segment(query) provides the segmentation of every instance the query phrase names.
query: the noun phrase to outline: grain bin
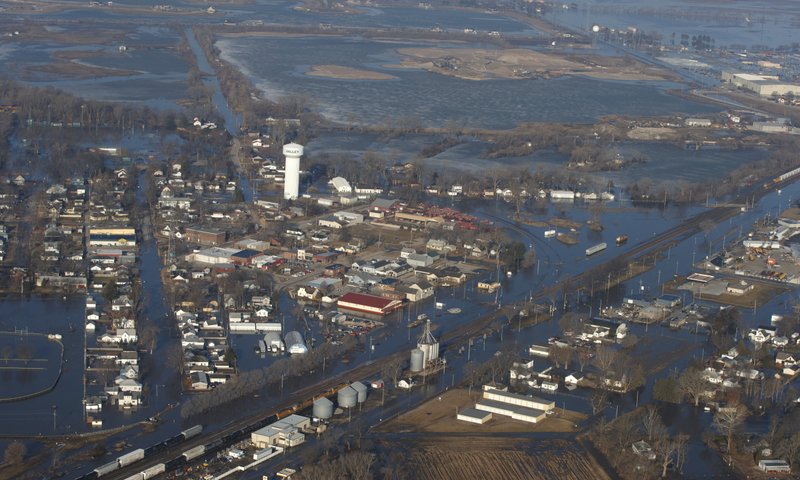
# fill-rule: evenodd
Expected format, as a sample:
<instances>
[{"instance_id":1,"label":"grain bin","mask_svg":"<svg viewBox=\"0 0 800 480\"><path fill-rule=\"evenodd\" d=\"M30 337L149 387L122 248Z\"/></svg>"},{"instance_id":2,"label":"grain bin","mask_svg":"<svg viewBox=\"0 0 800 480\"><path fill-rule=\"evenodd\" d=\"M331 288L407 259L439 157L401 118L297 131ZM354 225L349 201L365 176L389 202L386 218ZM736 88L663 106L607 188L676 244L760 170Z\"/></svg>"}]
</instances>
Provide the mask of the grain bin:
<instances>
[{"instance_id":1,"label":"grain bin","mask_svg":"<svg viewBox=\"0 0 800 480\"><path fill-rule=\"evenodd\" d=\"M419 372L423 370L424 366L424 353L420 348L416 348L411 350L410 364L410 372Z\"/></svg>"},{"instance_id":2,"label":"grain bin","mask_svg":"<svg viewBox=\"0 0 800 480\"><path fill-rule=\"evenodd\" d=\"M337 396L337 401L340 407L352 407L357 404L358 394L356 390L349 386L340 389Z\"/></svg>"},{"instance_id":3,"label":"grain bin","mask_svg":"<svg viewBox=\"0 0 800 480\"><path fill-rule=\"evenodd\" d=\"M362 403L366 401L367 395L367 388L362 382L356 381L350 385L357 393L357 399L358 403Z\"/></svg>"},{"instance_id":4,"label":"grain bin","mask_svg":"<svg viewBox=\"0 0 800 480\"><path fill-rule=\"evenodd\" d=\"M321 419L327 419L331 417L333 413L333 402L324 396L320 398L316 399L313 403L312 413L313 417Z\"/></svg>"}]
</instances>

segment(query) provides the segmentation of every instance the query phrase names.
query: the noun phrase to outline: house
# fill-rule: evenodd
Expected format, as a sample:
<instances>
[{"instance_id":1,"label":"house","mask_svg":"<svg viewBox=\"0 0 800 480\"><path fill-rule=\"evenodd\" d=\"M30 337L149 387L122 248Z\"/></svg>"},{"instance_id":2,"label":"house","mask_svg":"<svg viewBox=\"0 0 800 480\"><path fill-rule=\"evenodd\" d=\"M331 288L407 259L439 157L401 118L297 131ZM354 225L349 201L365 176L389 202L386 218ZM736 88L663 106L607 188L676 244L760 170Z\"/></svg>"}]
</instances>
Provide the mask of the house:
<instances>
[{"instance_id":1,"label":"house","mask_svg":"<svg viewBox=\"0 0 800 480\"><path fill-rule=\"evenodd\" d=\"M795 358L795 354L789 352L781 351L776 354L775 363L784 367L796 365L797 361Z\"/></svg>"},{"instance_id":2,"label":"house","mask_svg":"<svg viewBox=\"0 0 800 480\"><path fill-rule=\"evenodd\" d=\"M549 391L554 392L558 390L558 384L553 382L543 381L542 381L540 385L541 389Z\"/></svg>"},{"instance_id":3,"label":"house","mask_svg":"<svg viewBox=\"0 0 800 480\"><path fill-rule=\"evenodd\" d=\"M776 327L759 327L755 329L752 329L748 335L751 340L755 343L763 343L771 340L775 336L776 332Z\"/></svg>"},{"instance_id":4,"label":"house","mask_svg":"<svg viewBox=\"0 0 800 480\"><path fill-rule=\"evenodd\" d=\"M510 380L527 380L533 376L533 370L534 360L529 360L525 361L513 362L510 368L509 372L509 376Z\"/></svg>"},{"instance_id":5,"label":"house","mask_svg":"<svg viewBox=\"0 0 800 480\"><path fill-rule=\"evenodd\" d=\"M564 380L565 384L572 385L577 385L581 383L585 378L584 374L579 372L575 372L566 376Z\"/></svg>"},{"instance_id":6,"label":"house","mask_svg":"<svg viewBox=\"0 0 800 480\"><path fill-rule=\"evenodd\" d=\"M209 388L209 380L207 374L203 372L194 372L190 374L191 388L194 390L205 390Z\"/></svg>"},{"instance_id":7,"label":"house","mask_svg":"<svg viewBox=\"0 0 800 480\"><path fill-rule=\"evenodd\" d=\"M407 286L406 291L406 298L412 302L421 301L434 295L435 291L433 285L426 281L420 280Z\"/></svg>"}]
</instances>

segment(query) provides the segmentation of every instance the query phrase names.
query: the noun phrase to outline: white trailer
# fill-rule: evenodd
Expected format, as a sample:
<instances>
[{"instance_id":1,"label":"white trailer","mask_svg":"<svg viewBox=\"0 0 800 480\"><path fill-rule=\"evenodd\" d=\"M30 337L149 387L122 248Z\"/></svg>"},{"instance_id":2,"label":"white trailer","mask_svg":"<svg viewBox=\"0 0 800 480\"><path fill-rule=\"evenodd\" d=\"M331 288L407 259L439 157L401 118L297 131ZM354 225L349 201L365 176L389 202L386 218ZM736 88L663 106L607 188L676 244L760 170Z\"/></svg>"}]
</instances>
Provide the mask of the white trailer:
<instances>
[{"instance_id":1,"label":"white trailer","mask_svg":"<svg viewBox=\"0 0 800 480\"><path fill-rule=\"evenodd\" d=\"M586 249L586 256L590 256L594 254L602 251L606 249L608 244L604 243L599 244Z\"/></svg>"}]
</instances>

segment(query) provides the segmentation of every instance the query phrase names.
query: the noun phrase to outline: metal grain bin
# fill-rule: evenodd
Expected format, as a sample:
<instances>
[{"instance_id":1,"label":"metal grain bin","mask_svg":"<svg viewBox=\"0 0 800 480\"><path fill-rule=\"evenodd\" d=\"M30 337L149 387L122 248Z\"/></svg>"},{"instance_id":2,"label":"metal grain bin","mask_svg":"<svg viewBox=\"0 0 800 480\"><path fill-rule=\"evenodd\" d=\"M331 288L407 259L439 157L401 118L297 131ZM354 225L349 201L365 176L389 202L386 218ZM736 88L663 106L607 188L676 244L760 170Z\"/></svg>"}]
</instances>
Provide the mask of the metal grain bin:
<instances>
[{"instance_id":1,"label":"metal grain bin","mask_svg":"<svg viewBox=\"0 0 800 480\"><path fill-rule=\"evenodd\" d=\"M356 390L349 386L340 389L337 396L337 402L340 407L352 407L356 405L358 400L358 394Z\"/></svg>"},{"instance_id":2,"label":"metal grain bin","mask_svg":"<svg viewBox=\"0 0 800 480\"><path fill-rule=\"evenodd\" d=\"M362 403L366 401L368 388L362 383L357 381L350 385L357 393L357 399L358 403Z\"/></svg>"},{"instance_id":3,"label":"metal grain bin","mask_svg":"<svg viewBox=\"0 0 800 480\"><path fill-rule=\"evenodd\" d=\"M333 413L333 402L327 398L323 397L316 399L313 403L312 413L313 417L321 419L327 419L331 417Z\"/></svg>"},{"instance_id":4,"label":"metal grain bin","mask_svg":"<svg viewBox=\"0 0 800 480\"><path fill-rule=\"evenodd\" d=\"M410 372L419 372L423 370L424 366L424 352L420 349L416 348L411 350L410 365Z\"/></svg>"}]
</instances>

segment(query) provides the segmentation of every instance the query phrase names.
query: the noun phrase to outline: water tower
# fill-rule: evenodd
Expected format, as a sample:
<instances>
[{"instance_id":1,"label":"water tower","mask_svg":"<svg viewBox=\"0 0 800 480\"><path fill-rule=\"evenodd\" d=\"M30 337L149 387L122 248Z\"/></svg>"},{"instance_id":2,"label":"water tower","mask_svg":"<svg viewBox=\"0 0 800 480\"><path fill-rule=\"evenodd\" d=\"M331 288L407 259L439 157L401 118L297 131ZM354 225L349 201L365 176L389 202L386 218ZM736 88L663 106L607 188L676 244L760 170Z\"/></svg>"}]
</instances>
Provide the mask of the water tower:
<instances>
[{"instance_id":1,"label":"water tower","mask_svg":"<svg viewBox=\"0 0 800 480\"><path fill-rule=\"evenodd\" d=\"M283 146L283 153L286 159L285 164L284 199L289 200L298 199L299 189L300 158L303 156L303 146L295 143L290 143Z\"/></svg>"}]
</instances>

